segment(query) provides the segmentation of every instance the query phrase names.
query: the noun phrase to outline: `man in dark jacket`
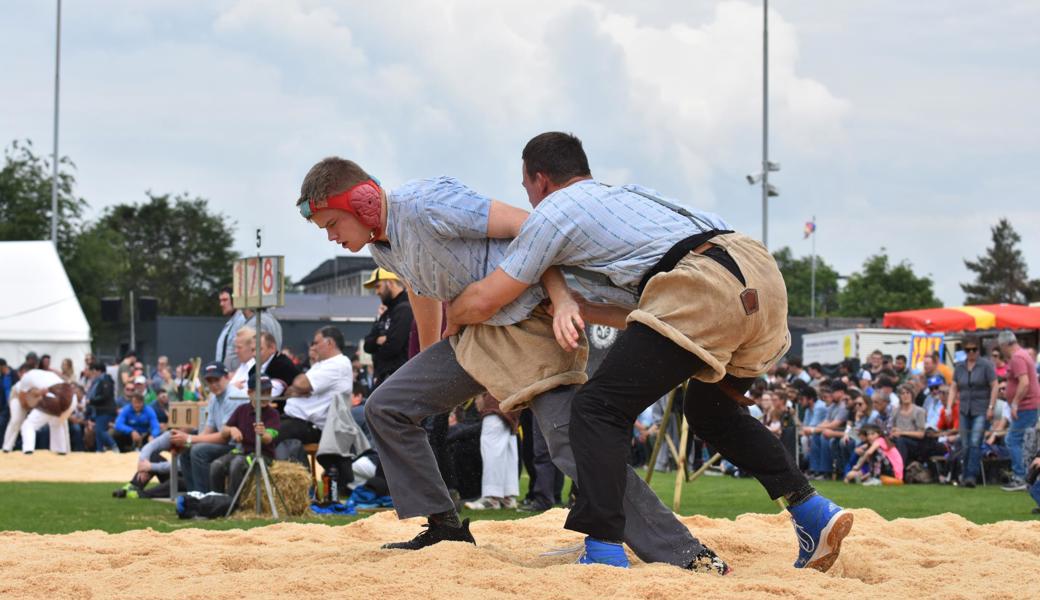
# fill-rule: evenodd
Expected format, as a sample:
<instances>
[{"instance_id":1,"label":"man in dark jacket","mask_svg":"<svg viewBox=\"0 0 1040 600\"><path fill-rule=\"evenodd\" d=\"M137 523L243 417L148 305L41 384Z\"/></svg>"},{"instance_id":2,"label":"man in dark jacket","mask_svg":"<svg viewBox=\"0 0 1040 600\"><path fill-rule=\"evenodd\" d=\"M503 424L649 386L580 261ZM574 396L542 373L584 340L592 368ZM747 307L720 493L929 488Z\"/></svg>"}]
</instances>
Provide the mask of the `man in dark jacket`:
<instances>
[{"instance_id":1,"label":"man in dark jacket","mask_svg":"<svg viewBox=\"0 0 1040 600\"><path fill-rule=\"evenodd\" d=\"M88 401L94 411L95 429L95 447L97 452L102 452L108 449L117 449L117 444L108 431L109 426L116 417L115 384L111 376L107 374L105 365L100 362L95 362L90 369L95 379L88 393Z\"/></svg>"},{"instance_id":2,"label":"man in dark jacket","mask_svg":"<svg viewBox=\"0 0 1040 600\"><path fill-rule=\"evenodd\" d=\"M269 332L262 332L261 337L261 354L260 358L261 370L261 375L269 378L272 385L271 395L280 413L284 405L284 400L283 396L286 390L300 373L299 368L286 356L278 351L278 347L275 336ZM255 382L255 364L248 374L248 382Z\"/></svg>"},{"instance_id":3,"label":"man in dark jacket","mask_svg":"<svg viewBox=\"0 0 1040 600\"><path fill-rule=\"evenodd\" d=\"M408 360L408 344L413 318L411 307L404 286L395 274L378 267L363 286L369 289L374 288L385 307L364 342L364 350L373 356L374 378L373 389L384 381Z\"/></svg>"}]
</instances>

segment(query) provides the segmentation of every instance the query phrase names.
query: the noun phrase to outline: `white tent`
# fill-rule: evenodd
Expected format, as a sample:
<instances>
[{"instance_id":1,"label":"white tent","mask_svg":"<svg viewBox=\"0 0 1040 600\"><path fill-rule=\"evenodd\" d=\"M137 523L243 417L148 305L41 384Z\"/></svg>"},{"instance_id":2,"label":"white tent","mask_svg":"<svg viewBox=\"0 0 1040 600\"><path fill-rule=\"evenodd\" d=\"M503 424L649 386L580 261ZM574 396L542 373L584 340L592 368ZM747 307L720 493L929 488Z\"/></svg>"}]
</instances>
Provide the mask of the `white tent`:
<instances>
[{"instance_id":1,"label":"white tent","mask_svg":"<svg viewBox=\"0 0 1040 600\"><path fill-rule=\"evenodd\" d=\"M28 352L51 355L51 368L58 370L63 358L72 358L77 373L82 367L84 357L90 350L91 335L88 323L56 251L52 244L46 241L17 241L13 242L0 242L0 358L5 358L14 369L19 366Z\"/></svg>"}]
</instances>

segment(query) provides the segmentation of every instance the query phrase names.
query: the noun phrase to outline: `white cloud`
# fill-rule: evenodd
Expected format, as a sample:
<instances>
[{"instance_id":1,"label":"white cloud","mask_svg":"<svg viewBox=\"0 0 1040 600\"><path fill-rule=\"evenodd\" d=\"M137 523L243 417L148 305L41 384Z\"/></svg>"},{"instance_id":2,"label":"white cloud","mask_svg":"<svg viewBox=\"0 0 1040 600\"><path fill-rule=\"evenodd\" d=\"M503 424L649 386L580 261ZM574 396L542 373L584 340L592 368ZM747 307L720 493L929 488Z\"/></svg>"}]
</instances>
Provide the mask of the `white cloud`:
<instances>
[{"instance_id":1,"label":"white cloud","mask_svg":"<svg viewBox=\"0 0 1040 600\"><path fill-rule=\"evenodd\" d=\"M760 162L761 10L758 2L731 1L677 5L621 0L539 0L491 3L474 0L414 0L407 3L299 0L234 0L151 3L105 0L97 4L66 3L62 108L62 151L78 162L80 191L95 207L143 199L143 190L200 194L240 223L238 250L252 253L252 226L265 224L271 252L286 253L289 272L298 278L337 250L292 212L299 181L312 163L330 153L353 157L391 186L413 177L453 174L492 196L525 205L519 181L519 152L529 137L542 131L562 128L583 137L595 172L609 182L637 181L699 206L719 211L744 231L760 232L758 192L742 180ZM802 254L801 223L817 213L820 253L846 273L881 245L937 276L940 293L949 303L959 300L953 266L988 243L989 214L972 208L1029 188L1004 170L1032 168L1038 144L1037 79L1025 57L1038 48L1033 30L1023 25L1038 14L1030 3L1007 3L983 15L966 3L951 10L889 1L863 6L826 2L775 4L770 16L771 155L785 166L775 179L784 194L771 205L771 247L789 244ZM34 138L39 149L49 148L53 13L46 3L15 0L0 24L0 67L13 93L0 94L0 138ZM925 228L936 213L971 244L932 234L926 244L906 230ZM1040 244L1027 237L1027 251L1036 256Z\"/></svg>"}]
</instances>

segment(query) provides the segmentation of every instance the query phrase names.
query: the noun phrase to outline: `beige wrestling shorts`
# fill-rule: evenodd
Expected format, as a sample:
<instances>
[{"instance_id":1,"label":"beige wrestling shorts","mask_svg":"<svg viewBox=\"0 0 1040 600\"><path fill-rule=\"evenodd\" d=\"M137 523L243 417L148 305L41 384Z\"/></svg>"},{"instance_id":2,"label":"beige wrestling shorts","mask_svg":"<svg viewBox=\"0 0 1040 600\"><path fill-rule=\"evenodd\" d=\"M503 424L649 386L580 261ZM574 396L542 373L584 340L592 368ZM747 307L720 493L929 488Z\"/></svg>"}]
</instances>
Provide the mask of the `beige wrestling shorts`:
<instances>
[{"instance_id":1,"label":"beige wrestling shorts","mask_svg":"<svg viewBox=\"0 0 1040 600\"><path fill-rule=\"evenodd\" d=\"M461 334L450 337L457 359L464 370L493 396L500 399L500 410L507 412L520 409L540 394L563 385L584 384L587 380L588 343L583 334L579 347L569 353L559 346L554 335L551 317L543 306L538 306L527 320L508 326L495 326L482 324L466 326Z\"/></svg>"},{"instance_id":2,"label":"beige wrestling shorts","mask_svg":"<svg viewBox=\"0 0 1040 600\"><path fill-rule=\"evenodd\" d=\"M787 292L784 280L774 259L761 243L743 234L733 233L713 237L710 243L725 249L738 265L746 281L745 286L728 270L709 256L693 253L686 255L671 271L660 273L650 278L642 294L637 308L626 319L644 324L703 360L706 365L692 376L709 384L719 381L727 374L742 378L759 376L764 373L786 353L790 346L790 336L787 324Z\"/></svg>"}]
</instances>

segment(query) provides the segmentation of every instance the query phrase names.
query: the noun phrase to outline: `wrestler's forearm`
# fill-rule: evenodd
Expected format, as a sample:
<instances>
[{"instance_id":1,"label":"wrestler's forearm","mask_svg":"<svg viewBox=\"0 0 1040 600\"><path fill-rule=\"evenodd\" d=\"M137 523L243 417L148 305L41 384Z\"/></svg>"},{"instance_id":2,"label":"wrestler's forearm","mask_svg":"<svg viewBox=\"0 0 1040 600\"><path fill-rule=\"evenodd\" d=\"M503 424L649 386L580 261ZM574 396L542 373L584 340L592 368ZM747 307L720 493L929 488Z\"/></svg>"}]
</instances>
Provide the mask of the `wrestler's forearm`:
<instances>
[{"instance_id":1,"label":"wrestler's forearm","mask_svg":"<svg viewBox=\"0 0 1040 600\"><path fill-rule=\"evenodd\" d=\"M560 305L566 302L570 302L574 301L570 289L567 285L564 276L558 267L554 266L547 269L540 280L550 299L554 305Z\"/></svg>"},{"instance_id":2,"label":"wrestler's forearm","mask_svg":"<svg viewBox=\"0 0 1040 600\"><path fill-rule=\"evenodd\" d=\"M440 302L431 298L416 294L408 287L409 301L415 322L421 351L438 341L440 337L442 313L442 307Z\"/></svg>"}]
</instances>

